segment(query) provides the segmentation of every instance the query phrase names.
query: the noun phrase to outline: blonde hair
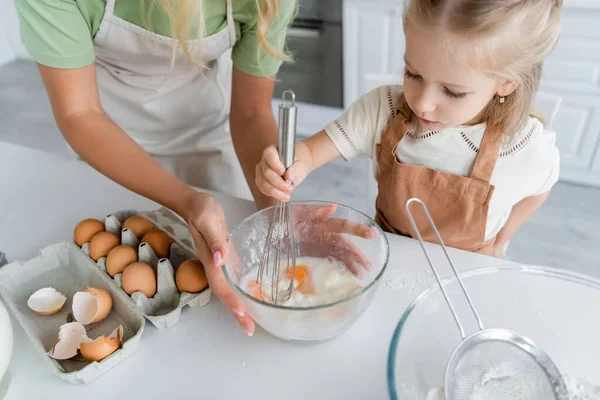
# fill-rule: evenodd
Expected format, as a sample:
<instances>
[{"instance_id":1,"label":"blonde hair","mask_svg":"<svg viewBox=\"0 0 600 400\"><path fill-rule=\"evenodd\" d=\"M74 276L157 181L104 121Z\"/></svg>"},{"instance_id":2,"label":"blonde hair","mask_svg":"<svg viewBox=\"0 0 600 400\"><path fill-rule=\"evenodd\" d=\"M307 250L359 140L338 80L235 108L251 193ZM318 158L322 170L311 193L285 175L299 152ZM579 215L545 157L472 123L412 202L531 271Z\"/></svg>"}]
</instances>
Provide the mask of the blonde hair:
<instances>
[{"instance_id":1,"label":"blonde hair","mask_svg":"<svg viewBox=\"0 0 600 400\"><path fill-rule=\"evenodd\" d=\"M197 58L202 50L202 43L206 33L205 29L204 8L205 0L151 0L151 7L156 6L168 17L171 29L171 33L176 45L182 49L187 59L203 69L208 68ZM289 63L292 59L290 55L272 46L267 39L269 29L280 11L280 3L287 0L254 0L257 13L257 25L256 34L259 47L257 54L257 60L260 64L260 56L262 51L275 58ZM147 26L149 25L147 17L150 13L142 10ZM172 67L175 60L177 47L174 47L173 52ZM196 40L193 50L190 40ZM228 0L222 0L225 4Z\"/></svg>"},{"instance_id":2,"label":"blonde hair","mask_svg":"<svg viewBox=\"0 0 600 400\"><path fill-rule=\"evenodd\" d=\"M543 60L554 49L559 37L560 10L563 0L410 0L405 10L404 23L409 22L420 29L430 27L473 39L480 43L483 39L484 45L474 47L470 60L486 72L516 84L516 88L501 104L496 94L480 113L481 121L498 126L507 134L515 133L530 115L540 119L530 108L541 79ZM400 111L407 121L415 121L403 96L400 102Z\"/></svg>"}]
</instances>

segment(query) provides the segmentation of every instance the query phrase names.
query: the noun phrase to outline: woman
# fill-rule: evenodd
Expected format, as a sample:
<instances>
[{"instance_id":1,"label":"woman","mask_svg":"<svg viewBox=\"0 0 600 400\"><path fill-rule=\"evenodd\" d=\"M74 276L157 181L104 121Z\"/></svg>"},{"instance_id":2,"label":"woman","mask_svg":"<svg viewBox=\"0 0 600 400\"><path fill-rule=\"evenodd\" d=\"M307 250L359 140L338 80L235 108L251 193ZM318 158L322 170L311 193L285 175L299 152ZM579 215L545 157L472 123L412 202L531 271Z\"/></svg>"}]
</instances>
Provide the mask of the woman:
<instances>
[{"instance_id":1,"label":"woman","mask_svg":"<svg viewBox=\"0 0 600 400\"><path fill-rule=\"evenodd\" d=\"M131 1L95 0L15 0L21 24L21 39L38 66L59 128L69 145L90 165L117 183L174 211L188 222L212 289L231 311L250 336L254 330L254 324L229 287L220 268L225 260L227 230L222 208L213 196L193 190L190 185L219 191L242 197L253 196L259 209L269 205L271 200L255 189L255 166L261 159L262 149L277 142L277 129L271 106L275 73L287 57L283 52L286 30L296 7L295 0L236 0L234 6L232 0L145 0Z\"/></svg>"}]
</instances>

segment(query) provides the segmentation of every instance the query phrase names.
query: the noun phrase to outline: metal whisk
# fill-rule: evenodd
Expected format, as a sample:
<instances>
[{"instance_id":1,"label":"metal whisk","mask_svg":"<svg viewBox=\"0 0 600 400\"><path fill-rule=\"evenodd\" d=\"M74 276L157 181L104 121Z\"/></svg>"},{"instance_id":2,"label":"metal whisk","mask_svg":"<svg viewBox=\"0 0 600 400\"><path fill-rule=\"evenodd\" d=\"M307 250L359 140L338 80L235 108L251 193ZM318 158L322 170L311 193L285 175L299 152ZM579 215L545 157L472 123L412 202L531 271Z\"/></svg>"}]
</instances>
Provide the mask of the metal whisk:
<instances>
[{"instance_id":1,"label":"metal whisk","mask_svg":"<svg viewBox=\"0 0 600 400\"><path fill-rule=\"evenodd\" d=\"M271 301L275 303L289 299L293 291L296 262L296 248L290 203L278 201L274 207L273 216L270 222L261 261L258 268L257 281L259 285L261 298L265 301L263 287L265 278L271 278ZM295 94L291 91L287 90L282 93L282 102L279 106L279 117L278 124L279 130L278 149L286 170L294 163L296 131L296 121L297 107L295 103ZM283 264L284 273L288 275L290 280L288 287L280 288L281 268ZM286 99L287 94L292 98L288 102Z\"/></svg>"}]
</instances>

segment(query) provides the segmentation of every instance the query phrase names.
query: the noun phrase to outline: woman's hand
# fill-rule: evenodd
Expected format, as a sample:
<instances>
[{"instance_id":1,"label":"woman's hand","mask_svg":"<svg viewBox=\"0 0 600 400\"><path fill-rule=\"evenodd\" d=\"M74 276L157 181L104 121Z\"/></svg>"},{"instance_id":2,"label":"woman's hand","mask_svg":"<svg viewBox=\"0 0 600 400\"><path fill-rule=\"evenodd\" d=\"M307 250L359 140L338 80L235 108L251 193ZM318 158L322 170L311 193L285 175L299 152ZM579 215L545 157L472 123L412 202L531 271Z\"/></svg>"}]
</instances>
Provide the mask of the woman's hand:
<instances>
[{"instance_id":1,"label":"woman's hand","mask_svg":"<svg viewBox=\"0 0 600 400\"><path fill-rule=\"evenodd\" d=\"M286 202L290 200L294 186L300 184L310 172L310 168L303 161L297 160L290 168L286 169L281 159L277 147L272 145L265 149L260 163L256 167L256 185L262 193L277 200Z\"/></svg>"},{"instance_id":2,"label":"woman's hand","mask_svg":"<svg viewBox=\"0 0 600 400\"><path fill-rule=\"evenodd\" d=\"M298 245L300 252L304 256L323 258L331 257L341 262L358 278L362 278L364 269L369 270L373 268L372 262L350 241L343 235L346 234L362 238L371 239L377 236L376 230L365 225L342 218L331 218L338 208L335 204L324 206L299 206L294 208L294 220L296 235L299 239Z\"/></svg>"},{"instance_id":3,"label":"woman's hand","mask_svg":"<svg viewBox=\"0 0 600 400\"><path fill-rule=\"evenodd\" d=\"M221 205L214 197L206 193L196 192L187 202L185 213L185 217L193 237L200 260L204 265L210 288L231 312L250 337L254 333L255 325L253 320L247 315L242 303L237 297L224 275L222 267L228 256L227 238L228 234L224 213Z\"/></svg>"}]
</instances>

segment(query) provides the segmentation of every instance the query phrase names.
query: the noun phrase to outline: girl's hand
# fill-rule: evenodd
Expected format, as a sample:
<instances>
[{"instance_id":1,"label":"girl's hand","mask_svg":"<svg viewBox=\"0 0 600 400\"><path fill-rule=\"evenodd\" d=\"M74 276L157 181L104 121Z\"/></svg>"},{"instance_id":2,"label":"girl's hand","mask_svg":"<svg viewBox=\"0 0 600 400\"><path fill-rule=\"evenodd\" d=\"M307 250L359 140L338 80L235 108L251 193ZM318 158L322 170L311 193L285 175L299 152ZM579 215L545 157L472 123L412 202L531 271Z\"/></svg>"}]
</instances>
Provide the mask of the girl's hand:
<instances>
[{"instance_id":1,"label":"girl's hand","mask_svg":"<svg viewBox=\"0 0 600 400\"><path fill-rule=\"evenodd\" d=\"M242 303L236 296L224 275L222 267L228 256L227 238L228 234L224 212L219 202L209 194L197 192L193 194L187 203L185 213L188 225L193 237L199 258L203 264L211 290L225 305L250 337L254 333L255 326L253 320L247 315Z\"/></svg>"},{"instance_id":2,"label":"girl's hand","mask_svg":"<svg viewBox=\"0 0 600 400\"><path fill-rule=\"evenodd\" d=\"M273 145L265 148L261 161L256 167L256 185L263 194L285 202L289 201L294 187L303 181L310 171L308 166L302 160L296 160L292 167L286 169L280 157L280 155L276 147Z\"/></svg>"}]
</instances>

